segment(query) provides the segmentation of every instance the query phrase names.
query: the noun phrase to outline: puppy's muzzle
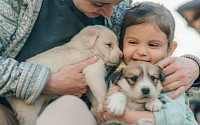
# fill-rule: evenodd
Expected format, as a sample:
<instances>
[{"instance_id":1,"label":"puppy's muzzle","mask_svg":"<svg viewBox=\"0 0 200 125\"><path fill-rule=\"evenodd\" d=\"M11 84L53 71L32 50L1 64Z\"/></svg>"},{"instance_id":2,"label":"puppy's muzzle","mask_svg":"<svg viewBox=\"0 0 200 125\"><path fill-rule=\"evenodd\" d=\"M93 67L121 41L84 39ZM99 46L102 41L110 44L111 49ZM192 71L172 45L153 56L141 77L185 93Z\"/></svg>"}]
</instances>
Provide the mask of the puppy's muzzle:
<instances>
[{"instance_id":1,"label":"puppy's muzzle","mask_svg":"<svg viewBox=\"0 0 200 125\"><path fill-rule=\"evenodd\" d=\"M141 90L143 95L148 95L150 93L150 89L148 88L142 88Z\"/></svg>"}]
</instances>

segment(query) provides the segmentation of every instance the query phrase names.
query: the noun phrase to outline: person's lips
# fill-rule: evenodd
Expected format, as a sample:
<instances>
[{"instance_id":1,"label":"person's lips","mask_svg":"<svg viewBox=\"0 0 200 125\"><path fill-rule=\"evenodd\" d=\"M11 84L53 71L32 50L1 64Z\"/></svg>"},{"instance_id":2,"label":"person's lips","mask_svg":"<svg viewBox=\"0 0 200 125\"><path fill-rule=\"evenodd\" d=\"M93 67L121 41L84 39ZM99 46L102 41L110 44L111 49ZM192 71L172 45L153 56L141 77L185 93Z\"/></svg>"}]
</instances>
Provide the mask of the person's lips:
<instances>
[{"instance_id":1,"label":"person's lips","mask_svg":"<svg viewBox=\"0 0 200 125\"><path fill-rule=\"evenodd\" d=\"M92 14L97 15L95 16L100 16L102 14L100 13L93 12Z\"/></svg>"},{"instance_id":2,"label":"person's lips","mask_svg":"<svg viewBox=\"0 0 200 125\"><path fill-rule=\"evenodd\" d=\"M132 58L133 61L141 61L150 62L150 61L143 59L136 58Z\"/></svg>"}]
</instances>

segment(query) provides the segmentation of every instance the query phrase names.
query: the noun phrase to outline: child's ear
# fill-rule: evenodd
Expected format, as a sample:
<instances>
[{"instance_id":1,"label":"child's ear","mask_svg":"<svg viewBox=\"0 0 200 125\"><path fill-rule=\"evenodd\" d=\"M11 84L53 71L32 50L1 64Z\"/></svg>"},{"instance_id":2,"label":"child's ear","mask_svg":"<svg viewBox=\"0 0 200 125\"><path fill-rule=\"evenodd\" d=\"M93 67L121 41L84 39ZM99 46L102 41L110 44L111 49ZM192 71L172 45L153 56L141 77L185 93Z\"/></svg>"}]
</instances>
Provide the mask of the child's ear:
<instances>
[{"instance_id":1,"label":"child's ear","mask_svg":"<svg viewBox=\"0 0 200 125\"><path fill-rule=\"evenodd\" d=\"M175 41L174 41L172 42L171 43L171 44L168 50L168 56L171 56L174 52L176 49L178 45L179 44Z\"/></svg>"}]
</instances>

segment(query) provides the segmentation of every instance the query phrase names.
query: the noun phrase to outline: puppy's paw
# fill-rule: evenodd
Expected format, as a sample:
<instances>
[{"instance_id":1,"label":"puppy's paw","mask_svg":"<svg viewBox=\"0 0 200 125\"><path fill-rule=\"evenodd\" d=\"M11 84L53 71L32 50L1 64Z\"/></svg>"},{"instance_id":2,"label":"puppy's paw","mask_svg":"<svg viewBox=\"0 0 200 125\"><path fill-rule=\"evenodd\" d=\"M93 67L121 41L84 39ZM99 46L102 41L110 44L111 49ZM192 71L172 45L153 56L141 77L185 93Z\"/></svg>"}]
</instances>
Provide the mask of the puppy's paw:
<instances>
[{"instance_id":1,"label":"puppy's paw","mask_svg":"<svg viewBox=\"0 0 200 125\"><path fill-rule=\"evenodd\" d=\"M105 121L103 118L103 112L104 114L103 110L102 112L97 111L97 108L91 107L90 112L91 110L91 112L95 118L97 123L97 125L102 125L106 122Z\"/></svg>"},{"instance_id":2,"label":"puppy's paw","mask_svg":"<svg viewBox=\"0 0 200 125\"><path fill-rule=\"evenodd\" d=\"M136 124L133 125L154 125L154 121L152 119L144 118L139 120L138 120Z\"/></svg>"},{"instance_id":3,"label":"puppy's paw","mask_svg":"<svg viewBox=\"0 0 200 125\"><path fill-rule=\"evenodd\" d=\"M107 105L108 103L108 107L107 107L109 112L113 115L115 116L119 116L123 114L126 104L126 97L123 93L119 92L117 92L107 97L106 102Z\"/></svg>"},{"instance_id":4,"label":"puppy's paw","mask_svg":"<svg viewBox=\"0 0 200 125\"><path fill-rule=\"evenodd\" d=\"M97 110L98 112L102 112L103 110L103 103L98 103Z\"/></svg>"},{"instance_id":5,"label":"puppy's paw","mask_svg":"<svg viewBox=\"0 0 200 125\"><path fill-rule=\"evenodd\" d=\"M155 112L160 110L162 105L161 101L159 99L155 99L157 100L154 100L148 103L146 103L145 108L150 111Z\"/></svg>"}]
</instances>

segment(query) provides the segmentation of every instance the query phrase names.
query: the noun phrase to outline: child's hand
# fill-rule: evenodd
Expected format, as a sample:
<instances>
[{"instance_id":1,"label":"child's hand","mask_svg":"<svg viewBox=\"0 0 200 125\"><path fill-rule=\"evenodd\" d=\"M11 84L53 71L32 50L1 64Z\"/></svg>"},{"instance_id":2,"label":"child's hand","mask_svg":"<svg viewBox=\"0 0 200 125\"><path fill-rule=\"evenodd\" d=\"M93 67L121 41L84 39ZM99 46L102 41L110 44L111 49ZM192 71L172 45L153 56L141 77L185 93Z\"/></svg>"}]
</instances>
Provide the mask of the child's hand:
<instances>
[{"instance_id":1,"label":"child's hand","mask_svg":"<svg viewBox=\"0 0 200 125\"><path fill-rule=\"evenodd\" d=\"M127 123L129 123L128 120L129 122L128 118L130 118L126 116L128 116L128 112L132 111L128 108L128 107L127 105L124 111L123 115L119 116L114 116L110 113L109 112L107 108L107 106L108 105L104 104L103 109L105 111L103 115L104 120L108 121L112 120L116 120L121 122L129 124Z\"/></svg>"},{"instance_id":2,"label":"child's hand","mask_svg":"<svg viewBox=\"0 0 200 125\"><path fill-rule=\"evenodd\" d=\"M103 116L104 120L108 121L111 120L115 120L125 122L126 120L124 119L128 117L126 116L125 116L130 109L126 106L124 111L123 115L119 116L114 116L110 113L109 112L107 108L109 106L105 103L104 102L103 108L104 112ZM107 96L108 96L114 93L119 91L120 87L116 84L111 84L109 89L106 95Z\"/></svg>"},{"instance_id":3,"label":"child's hand","mask_svg":"<svg viewBox=\"0 0 200 125\"><path fill-rule=\"evenodd\" d=\"M164 89L163 87L163 92L171 91L172 90L177 89L175 92L168 96L173 99L175 99L176 98L185 92L194 82L198 77L199 75L199 67L196 62L191 59L179 57L167 57L159 62L158 64L164 71L166 76L166 80L163 83Z\"/></svg>"},{"instance_id":4,"label":"child's hand","mask_svg":"<svg viewBox=\"0 0 200 125\"><path fill-rule=\"evenodd\" d=\"M114 84L111 84L109 89L106 95L107 96L115 92L119 91L120 87L117 85L113 83Z\"/></svg>"}]
</instances>

